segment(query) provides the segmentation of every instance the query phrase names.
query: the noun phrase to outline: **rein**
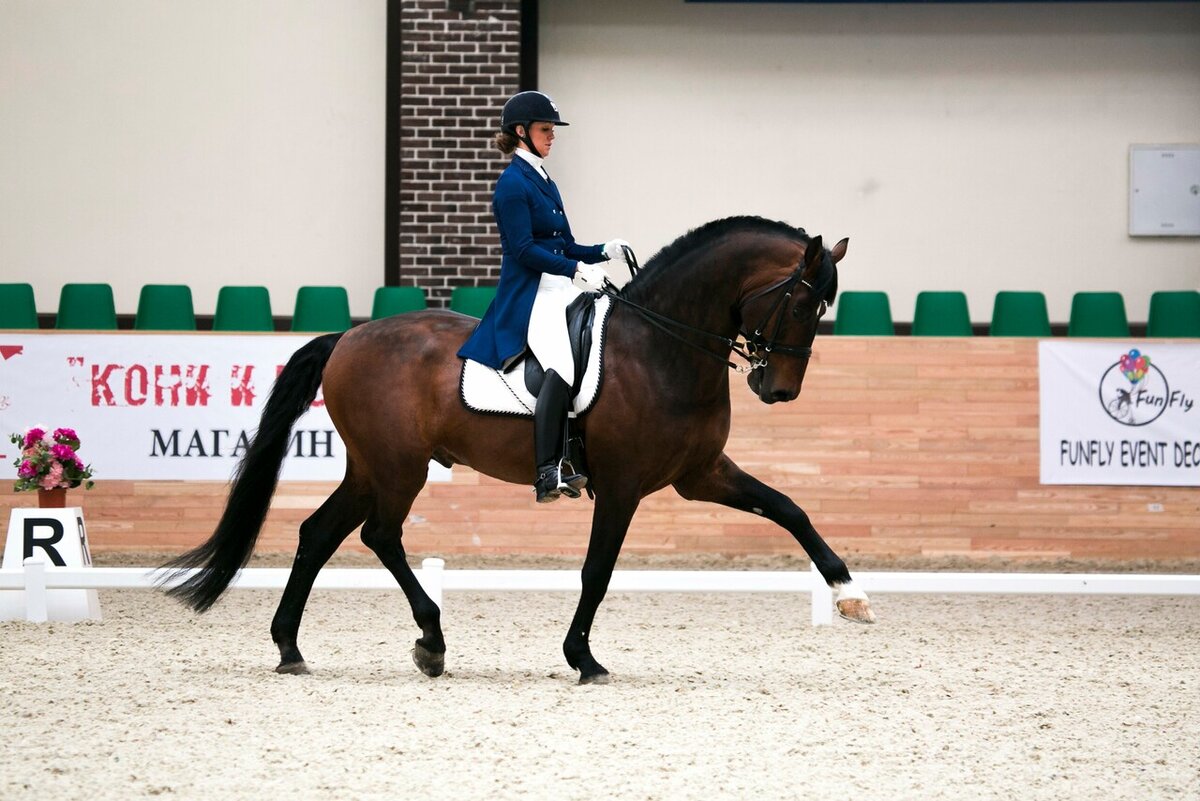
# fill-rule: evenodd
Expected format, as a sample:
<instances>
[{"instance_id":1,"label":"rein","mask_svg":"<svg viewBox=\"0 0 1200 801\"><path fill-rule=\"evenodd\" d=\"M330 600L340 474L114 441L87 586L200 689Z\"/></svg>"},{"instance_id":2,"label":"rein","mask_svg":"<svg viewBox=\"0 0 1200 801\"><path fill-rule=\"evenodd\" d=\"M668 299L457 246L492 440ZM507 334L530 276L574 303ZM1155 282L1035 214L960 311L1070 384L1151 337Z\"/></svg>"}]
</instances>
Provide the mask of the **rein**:
<instances>
[{"instance_id":1,"label":"rein","mask_svg":"<svg viewBox=\"0 0 1200 801\"><path fill-rule=\"evenodd\" d=\"M808 359L812 354L812 347L793 347L780 345L776 342L782 328L784 315L780 314L769 339L763 336L763 331L781 308L785 309L797 282L813 290L812 285L801 277L804 265L802 260L791 275L747 297L743 304L781 288L785 290L775 301L751 335L739 330L741 341L683 323L628 300L609 281L601 291L615 301L622 303L634 310L645 320L666 334L743 374L766 367L770 355L774 352L789 356ZM668 326L689 333L713 338L746 361L746 365L740 365L682 336ZM636 277L638 270L636 258L630 248L625 247L624 252L632 276Z\"/></svg>"}]
</instances>

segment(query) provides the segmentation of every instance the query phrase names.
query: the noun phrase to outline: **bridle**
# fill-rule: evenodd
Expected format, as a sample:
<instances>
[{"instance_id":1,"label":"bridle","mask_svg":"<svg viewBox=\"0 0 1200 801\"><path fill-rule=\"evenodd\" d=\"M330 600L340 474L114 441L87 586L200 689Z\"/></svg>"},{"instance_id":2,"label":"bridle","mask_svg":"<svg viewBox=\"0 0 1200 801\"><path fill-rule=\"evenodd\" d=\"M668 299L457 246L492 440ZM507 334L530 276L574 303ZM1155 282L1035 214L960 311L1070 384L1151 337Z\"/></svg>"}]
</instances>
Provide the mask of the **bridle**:
<instances>
[{"instance_id":1,"label":"bridle","mask_svg":"<svg viewBox=\"0 0 1200 801\"><path fill-rule=\"evenodd\" d=\"M813 285L801 277L805 265L801 261L789 276L771 285L752 294L743 301L743 305L778 289L783 289L752 334L740 332L746 344L746 354L742 354L751 364L743 371L747 372L766 366L770 353L777 352L788 356L807 359L812 356L812 346L798 347L779 345L778 341L785 317L784 311L788 308L789 302L797 285L802 285L815 293ZM827 302L822 295L821 305L817 313L818 319L823 316L828 307ZM770 337L764 336L764 331L774 318L775 322Z\"/></svg>"},{"instance_id":2,"label":"bridle","mask_svg":"<svg viewBox=\"0 0 1200 801\"><path fill-rule=\"evenodd\" d=\"M630 301L608 282L601 291L609 297L630 307L648 322L679 341L727 365L742 375L766 367L772 353L798 358L809 359L813 352L811 346L797 347L778 344L789 300L799 284L815 292L813 285L803 278L804 263L802 259L793 272L779 281L755 292L743 300L740 306L776 291L782 290L751 334L739 329L740 341L678 321ZM747 365L740 365L681 335L671 328L712 338L746 361ZM632 277L636 277L639 268L632 250L626 246L623 250ZM829 306L823 295L829 286L827 280L822 286L822 300L817 316L822 317ZM769 336L763 334L773 319L775 324Z\"/></svg>"}]
</instances>

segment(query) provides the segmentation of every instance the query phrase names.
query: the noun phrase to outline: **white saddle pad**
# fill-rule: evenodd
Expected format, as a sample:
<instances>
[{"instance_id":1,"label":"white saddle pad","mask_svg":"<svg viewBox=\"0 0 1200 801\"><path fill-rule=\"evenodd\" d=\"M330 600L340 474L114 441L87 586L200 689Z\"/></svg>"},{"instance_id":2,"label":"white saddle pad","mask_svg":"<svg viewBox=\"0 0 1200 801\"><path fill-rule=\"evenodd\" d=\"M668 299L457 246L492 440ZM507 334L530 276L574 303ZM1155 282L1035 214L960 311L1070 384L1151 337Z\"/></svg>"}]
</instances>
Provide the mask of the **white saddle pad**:
<instances>
[{"instance_id":1,"label":"white saddle pad","mask_svg":"<svg viewBox=\"0 0 1200 801\"><path fill-rule=\"evenodd\" d=\"M526 387L524 379L524 359L506 373L468 359L464 364L460 384L460 395L467 408L476 412L527 417L533 417L536 400ZM595 304L596 313L592 324L592 347L584 372L579 392L573 400L571 416L581 415L589 411L598 396L602 378L604 341L607 320L612 300L606 295L600 295Z\"/></svg>"}]
</instances>

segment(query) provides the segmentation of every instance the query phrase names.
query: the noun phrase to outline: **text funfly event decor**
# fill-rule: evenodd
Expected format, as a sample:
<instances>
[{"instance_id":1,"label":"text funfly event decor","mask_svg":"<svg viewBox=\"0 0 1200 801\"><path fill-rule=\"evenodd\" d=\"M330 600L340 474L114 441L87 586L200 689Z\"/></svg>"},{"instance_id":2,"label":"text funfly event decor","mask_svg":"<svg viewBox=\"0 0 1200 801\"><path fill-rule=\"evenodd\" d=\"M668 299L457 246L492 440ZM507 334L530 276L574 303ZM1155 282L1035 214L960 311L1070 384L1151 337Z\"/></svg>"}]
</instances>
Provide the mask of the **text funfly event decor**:
<instances>
[{"instance_id":1,"label":"text funfly event decor","mask_svg":"<svg viewBox=\"0 0 1200 801\"><path fill-rule=\"evenodd\" d=\"M102 456L104 478L115 480L228 480L254 433L275 378L293 352L313 337L305 335L141 334L0 334L0 431L17 431L39 420L69 420L94 457ZM283 480L339 481L345 473L345 450L319 395L309 411L296 424L282 472ZM16 478L16 468L6 467L17 454L0 444L1 479ZM429 481L449 480L449 471L431 462ZM373 377L362 376L364 391L368 391Z\"/></svg>"},{"instance_id":2,"label":"text funfly event decor","mask_svg":"<svg viewBox=\"0 0 1200 801\"><path fill-rule=\"evenodd\" d=\"M1059 342L1045 339L1039 345L1041 483L1048 484L1200 486L1200 345L1146 341Z\"/></svg>"}]
</instances>

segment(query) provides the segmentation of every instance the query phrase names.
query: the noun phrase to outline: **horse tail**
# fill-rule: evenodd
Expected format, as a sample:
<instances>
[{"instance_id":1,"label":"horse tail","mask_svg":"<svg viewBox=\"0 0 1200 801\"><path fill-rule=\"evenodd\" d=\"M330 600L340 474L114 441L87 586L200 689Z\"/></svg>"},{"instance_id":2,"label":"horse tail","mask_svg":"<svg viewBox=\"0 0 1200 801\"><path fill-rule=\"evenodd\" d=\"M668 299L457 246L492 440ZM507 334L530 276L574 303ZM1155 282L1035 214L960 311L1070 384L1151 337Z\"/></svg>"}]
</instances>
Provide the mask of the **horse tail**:
<instances>
[{"instance_id":1,"label":"horse tail","mask_svg":"<svg viewBox=\"0 0 1200 801\"><path fill-rule=\"evenodd\" d=\"M315 398L321 383L323 370L343 333L333 333L316 338L296 351L276 379L253 440L235 470L225 510L213 534L206 542L163 565L163 569L172 571L159 580L160 587L189 568L199 568L192 576L165 592L198 612L204 612L215 603L250 557L267 514L290 439L291 429Z\"/></svg>"}]
</instances>

